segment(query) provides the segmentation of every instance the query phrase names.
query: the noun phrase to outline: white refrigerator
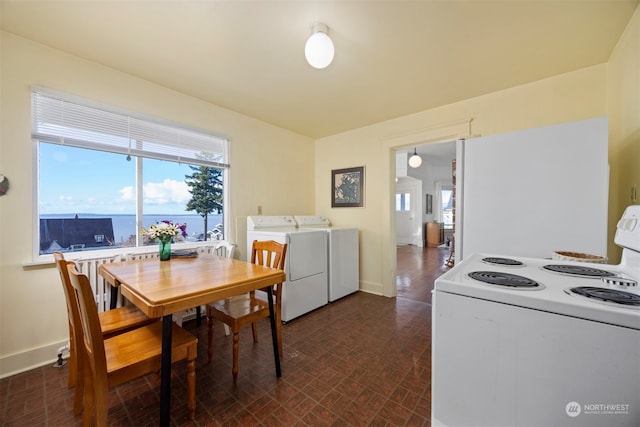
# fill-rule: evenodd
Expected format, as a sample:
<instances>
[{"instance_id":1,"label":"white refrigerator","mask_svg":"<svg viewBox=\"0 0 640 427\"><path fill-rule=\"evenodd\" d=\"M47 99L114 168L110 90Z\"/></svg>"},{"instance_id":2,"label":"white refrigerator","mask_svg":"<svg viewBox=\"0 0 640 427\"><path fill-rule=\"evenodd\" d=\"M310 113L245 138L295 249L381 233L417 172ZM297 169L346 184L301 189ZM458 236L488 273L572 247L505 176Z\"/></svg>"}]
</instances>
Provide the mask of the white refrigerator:
<instances>
[{"instance_id":1,"label":"white refrigerator","mask_svg":"<svg viewBox=\"0 0 640 427\"><path fill-rule=\"evenodd\" d=\"M608 121L604 117L503 134L458 141L456 159L455 260L460 261L474 253L550 258L554 251L570 251L606 256L609 175L608 154Z\"/></svg>"}]
</instances>

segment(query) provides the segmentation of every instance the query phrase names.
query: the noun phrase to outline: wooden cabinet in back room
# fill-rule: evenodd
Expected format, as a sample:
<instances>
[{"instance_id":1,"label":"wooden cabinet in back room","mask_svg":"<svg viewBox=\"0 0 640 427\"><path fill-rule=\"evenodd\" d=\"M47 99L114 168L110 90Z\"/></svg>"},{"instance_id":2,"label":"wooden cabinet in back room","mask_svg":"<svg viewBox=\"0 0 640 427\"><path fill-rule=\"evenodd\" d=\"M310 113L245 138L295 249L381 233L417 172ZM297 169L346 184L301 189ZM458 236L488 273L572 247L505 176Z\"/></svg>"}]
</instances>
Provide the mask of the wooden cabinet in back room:
<instances>
[{"instance_id":1,"label":"wooden cabinet in back room","mask_svg":"<svg viewBox=\"0 0 640 427\"><path fill-rule=\"evenodd\" d=\"M444 224L436 222L427 222L426 225L426 239L428 247L437 247L444 243Z\"/></svg>"}]
</instances>

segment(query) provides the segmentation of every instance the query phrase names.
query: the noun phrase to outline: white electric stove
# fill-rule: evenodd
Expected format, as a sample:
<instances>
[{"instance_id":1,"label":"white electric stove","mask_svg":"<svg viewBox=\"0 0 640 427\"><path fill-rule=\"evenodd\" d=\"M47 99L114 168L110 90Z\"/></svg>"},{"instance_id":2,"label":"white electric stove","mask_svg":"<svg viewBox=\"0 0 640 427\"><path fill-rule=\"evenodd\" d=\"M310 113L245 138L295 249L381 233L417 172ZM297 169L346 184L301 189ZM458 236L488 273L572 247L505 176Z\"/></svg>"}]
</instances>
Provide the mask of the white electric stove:
<instances>
[{"instance_id":1,"label":"white electric stove","mask_svg":"<svg viewBox=\"0 0 640 427\"><path fill-rule=\"evenodd\" d=\"M560 261L489 254L473 254L436 280L433 301L432 371L432 426L640 426L640 272L640 205L627 208L617 226L615 243L623 248L622 263L615 265Z\"/></svg>"}]
</instances>

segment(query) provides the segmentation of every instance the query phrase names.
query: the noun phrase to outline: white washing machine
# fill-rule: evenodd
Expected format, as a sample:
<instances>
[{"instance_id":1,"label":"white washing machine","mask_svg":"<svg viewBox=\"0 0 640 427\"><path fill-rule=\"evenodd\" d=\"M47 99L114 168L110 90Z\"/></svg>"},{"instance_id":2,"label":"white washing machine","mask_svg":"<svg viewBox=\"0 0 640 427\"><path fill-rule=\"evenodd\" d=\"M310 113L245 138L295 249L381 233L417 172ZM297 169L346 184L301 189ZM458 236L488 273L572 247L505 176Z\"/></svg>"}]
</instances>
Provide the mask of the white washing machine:
<instances>
[{"instance_id":1,"label":"white washing machine","mask_svg":"<svg viewBox=\"0 0 640 427\"><path fill-rule=\"evenodd\" d=\"M300 229L320 229L325 231L328 236L328 300L331 302L355 292L359 290L359 231L357 228L341 227L332 227L330 221L326 218L322 216L293 216Z\"/></svg>"},{"instance_id":2,"label":"white washing machine","mask_svg":"<svg viewBox=\"0 0 640 427\"><path fill-rule=\"evenodd\" d=\"M327 259L327 233L321 230L306 229L302 230L297 228L295 220L292 216L248 216L247 221L247 254L251 253L252 244L254 240L271 240L288 244L285 265L286 281L283 286L282 303L282 320L286 322L327 304L328 300L327 291L328 284Z\"/></svg>"}]
</instances>

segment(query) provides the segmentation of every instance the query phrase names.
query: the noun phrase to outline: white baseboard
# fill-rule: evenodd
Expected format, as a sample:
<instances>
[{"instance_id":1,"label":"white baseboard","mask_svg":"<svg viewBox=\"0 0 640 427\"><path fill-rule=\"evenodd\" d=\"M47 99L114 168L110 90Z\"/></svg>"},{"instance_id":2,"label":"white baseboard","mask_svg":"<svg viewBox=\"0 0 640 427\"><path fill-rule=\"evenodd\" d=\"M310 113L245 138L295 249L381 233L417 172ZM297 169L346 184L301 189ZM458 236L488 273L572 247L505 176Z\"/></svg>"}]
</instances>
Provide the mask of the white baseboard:
<instances>
[{"instance_id":1,"label":"white baseboard","mask_svg":"<svg viewBox=\"0 0 640 427\"><path fill-rule=\"evenodd\" d=\"M377 295L384 295L383 291L382 293L383 288L382 284L364 281L360 280L359 290L362 291Z\"/></svg>"},{"instance_id":2,"label":"white baseboard","mask_svg":"<svg viewBox=\"0 0 640 427\"><path fill-rule=\"evenodd\" d=\"M52 366L57 360L57 353L60 348L68 344L68 340L52 343L44 346L17 353L0 358L0 378L4 378L42 366L50 364ZM68 353L63 356L68 358Z\"/></svg>"}]
</instances>

